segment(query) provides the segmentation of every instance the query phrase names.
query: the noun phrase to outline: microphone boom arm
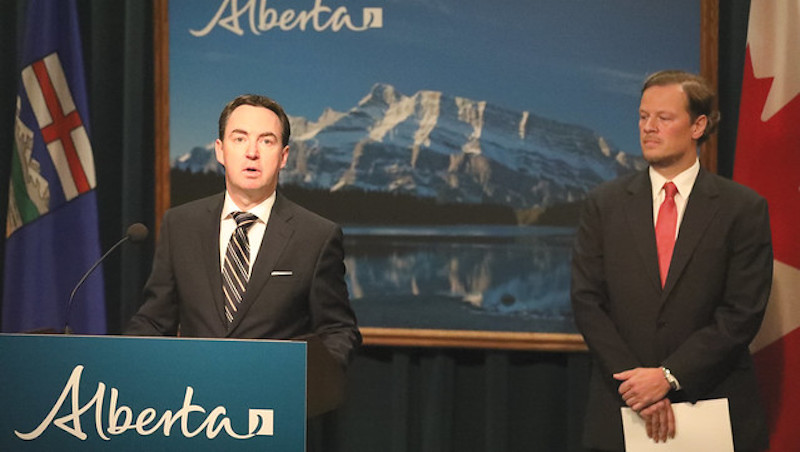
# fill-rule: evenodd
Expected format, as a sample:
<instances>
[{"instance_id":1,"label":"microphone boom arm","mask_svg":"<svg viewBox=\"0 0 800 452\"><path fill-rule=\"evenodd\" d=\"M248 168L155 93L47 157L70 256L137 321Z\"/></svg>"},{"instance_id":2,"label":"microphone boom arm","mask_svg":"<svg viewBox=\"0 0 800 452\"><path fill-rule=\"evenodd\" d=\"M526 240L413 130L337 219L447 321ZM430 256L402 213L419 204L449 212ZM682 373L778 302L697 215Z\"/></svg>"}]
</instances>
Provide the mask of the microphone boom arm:
<instances>
[{"instance_id":1,"label":"microphone boom arm","mask_svg":"<svg viewBox=\"0 0 800 452\"><path fill-rule=\"evenodd\" d=\"M72 330L69 326L69 318L74 298L78 290L98 265L104 261L106 257L125 242L129 240L135 243L143 241L147 237L148 233L147 227L140 223L135 223L128 228L125 236L114 245L99 259L91 267L82 277L74 288L71 293L65 309L64 326L64 334L72 334Z\"/></svg>"}]
</instances>

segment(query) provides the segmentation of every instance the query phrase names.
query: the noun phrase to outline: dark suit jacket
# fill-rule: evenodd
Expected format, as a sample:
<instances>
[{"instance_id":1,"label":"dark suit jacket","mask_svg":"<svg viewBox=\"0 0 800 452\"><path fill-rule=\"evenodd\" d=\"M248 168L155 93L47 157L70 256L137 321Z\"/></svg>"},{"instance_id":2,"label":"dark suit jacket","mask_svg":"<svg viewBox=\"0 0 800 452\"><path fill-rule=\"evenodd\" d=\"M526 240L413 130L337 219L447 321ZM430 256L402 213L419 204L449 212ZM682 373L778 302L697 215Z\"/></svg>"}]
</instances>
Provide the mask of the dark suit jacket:
<instances>
[{"instance_id":1,"label":"dark suit jacket","mask_svg":"<svg viewBox=\"0 0 800 452\"><path fill-rule=\"evenodd\" d=\"M319 335L330 352L342 365L346 365L352 351L361 341L354 314L349 304L344 274L342 231L337 225L295 204L278 193L257 258L253 265L249 284L241 305L232 323L228 325L224 312L220 265L219 232L224 196L219 194L170 209L164 216L151 273L144 290L145 301L128 326L126 334L141 335L177 335L192 337L212 337L289 339L311 334ZM273 272L292 272L290 276L273 274Z\"/></svg>"},{"instance_id":2,"label":"dark suit jacket","mask_svg":"<svg viewBox=\"0 0 800 452\"><path fill-rule=\"evenodd\" d=\"M677 402L726 397L729 401L735 447L739 450L762 450L767 444L767 431L748 345L759 329L770 291L773 259L766 201L751 190L724 178L701 170L686 205L665 287L661 289L653 223L652 190L647 170L602 185L590 194L584 208L573 253L571 298L576 322L589 347L593 360L583 442L589 447L613 450L623 450L620 408L625 405L618 393L618 382L612 379L613 373L638 367L668 367L676 376L684 389L670 394L670 399Z\"/></svg>"}]
</instances>

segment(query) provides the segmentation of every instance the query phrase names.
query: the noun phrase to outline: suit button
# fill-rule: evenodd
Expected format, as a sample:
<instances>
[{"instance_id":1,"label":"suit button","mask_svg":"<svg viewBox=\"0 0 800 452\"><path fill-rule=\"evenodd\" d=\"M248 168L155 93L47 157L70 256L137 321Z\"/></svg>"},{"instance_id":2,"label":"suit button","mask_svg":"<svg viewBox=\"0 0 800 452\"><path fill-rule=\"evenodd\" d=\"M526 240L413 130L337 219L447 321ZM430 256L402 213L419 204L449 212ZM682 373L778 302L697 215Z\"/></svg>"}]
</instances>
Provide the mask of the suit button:
<instances>
[{"instance_id":1,"label":"suit button","mask_svg":"<svg viewBox=\"0 0 800 452\"><path fill-rule=\"evenodd\" d=\"M664 328L667 324L665 321L661 320L657 322L657 328L662 329L660 328Z\"/></svg>"}]
</instances>

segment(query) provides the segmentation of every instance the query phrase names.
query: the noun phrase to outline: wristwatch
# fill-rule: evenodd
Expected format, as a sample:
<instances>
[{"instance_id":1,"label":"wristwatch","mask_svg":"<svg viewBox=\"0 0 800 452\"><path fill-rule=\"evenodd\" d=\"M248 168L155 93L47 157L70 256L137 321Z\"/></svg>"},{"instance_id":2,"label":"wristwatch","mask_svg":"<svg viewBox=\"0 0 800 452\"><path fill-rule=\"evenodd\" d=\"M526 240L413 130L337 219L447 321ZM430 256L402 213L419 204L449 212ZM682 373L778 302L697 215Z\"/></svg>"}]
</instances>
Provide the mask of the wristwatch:
<instances>
[{"instance_id":1,"label":"wristwatch","mask_svg":"<svg viewBox=\"0 0 800 452\"><path fill-rule=\"evenodd\" d=\"M662 366L661 369L665 378L669 384L671 389L674 391L678 391L681 387L677 379L671 372L668 368Z\"/></svg>"}]
</instances>

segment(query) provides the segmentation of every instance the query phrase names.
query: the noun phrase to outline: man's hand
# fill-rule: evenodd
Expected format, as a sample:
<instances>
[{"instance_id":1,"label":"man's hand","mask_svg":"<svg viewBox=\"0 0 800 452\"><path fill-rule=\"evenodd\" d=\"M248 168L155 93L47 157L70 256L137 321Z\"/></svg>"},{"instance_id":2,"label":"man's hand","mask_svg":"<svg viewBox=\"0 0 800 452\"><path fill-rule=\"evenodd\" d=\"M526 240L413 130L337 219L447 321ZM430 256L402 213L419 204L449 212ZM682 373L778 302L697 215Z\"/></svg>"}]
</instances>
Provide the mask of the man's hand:
<instances>
[{"instance_id":1,"label":"man's hand","mask_svg":"<svg viewBox=\"0 0 800 452\"><path fill-rule=\"evenodd\" d=\"M674 416L669 398L664 398L642 410L639 414L645 421L646 425L647 435L657 443L666 441L675 437L676 429Z\"/></svg>"},{"instance_id":2,"label":"man's hand","mask_svg":"<svg viewBox=\"0 0 800 452\"><path fill-rule=\"evenodd\" d=\"M622 381L619 387L618 391L627 405L635 411L639 412L651 405L663 399L670 390L670 386L664 376L663 371L659 368L637 368L625 371L612 375L617 380Z\"/></svg>"}]
</instances>

